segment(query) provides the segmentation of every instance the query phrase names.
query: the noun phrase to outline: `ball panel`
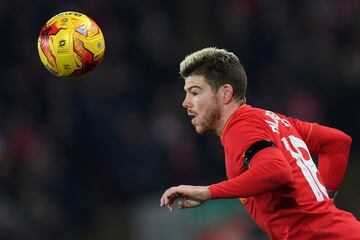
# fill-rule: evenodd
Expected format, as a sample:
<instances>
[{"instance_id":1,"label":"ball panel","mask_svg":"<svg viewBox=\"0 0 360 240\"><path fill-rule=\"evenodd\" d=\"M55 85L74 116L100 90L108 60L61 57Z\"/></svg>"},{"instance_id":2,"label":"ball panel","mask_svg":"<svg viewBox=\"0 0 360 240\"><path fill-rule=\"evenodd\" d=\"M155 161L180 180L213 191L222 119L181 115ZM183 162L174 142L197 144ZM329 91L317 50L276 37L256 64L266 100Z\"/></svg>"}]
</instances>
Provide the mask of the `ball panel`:
<instances>
[{"instance_id":1,"label":"ball panel","mask_svg":"<svg viewBox=\"0 0 360 240\"><path fill-rule=\"evenodd\" d=\"M52 24L48 26L44 26L42 29L39 37L38 46L39 53L41 54L40 57L43 63L47 68L48 69L54 73L59 73L59 70L56 57L56 52L53 47L53 36L57 36L55 35L58 34L61 29L57 27L55 23Z\"/></svg>"}]
</instances>

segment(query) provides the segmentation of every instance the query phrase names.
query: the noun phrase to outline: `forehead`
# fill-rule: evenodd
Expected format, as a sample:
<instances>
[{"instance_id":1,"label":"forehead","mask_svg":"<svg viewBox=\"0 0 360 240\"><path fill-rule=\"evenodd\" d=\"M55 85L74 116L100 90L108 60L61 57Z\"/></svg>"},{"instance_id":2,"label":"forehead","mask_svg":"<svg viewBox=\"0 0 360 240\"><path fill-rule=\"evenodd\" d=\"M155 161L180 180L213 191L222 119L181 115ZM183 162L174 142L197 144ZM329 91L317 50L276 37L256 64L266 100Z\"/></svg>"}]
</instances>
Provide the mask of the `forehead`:
<instances>
[{"instance_id":1,"label":"forehead","mask_svg":"<svg viewBox=\"0 0 360 240\"><path fill-rule=\"evenodd\" d=\"M210 90L210 85L208 84L203 76L197 75L191 75L187 77L186 76L185 81L184 90L186 91L190 89L190 88L197 87L202 89L206 89L209 88Z\"/></svg>"}]
</instances>

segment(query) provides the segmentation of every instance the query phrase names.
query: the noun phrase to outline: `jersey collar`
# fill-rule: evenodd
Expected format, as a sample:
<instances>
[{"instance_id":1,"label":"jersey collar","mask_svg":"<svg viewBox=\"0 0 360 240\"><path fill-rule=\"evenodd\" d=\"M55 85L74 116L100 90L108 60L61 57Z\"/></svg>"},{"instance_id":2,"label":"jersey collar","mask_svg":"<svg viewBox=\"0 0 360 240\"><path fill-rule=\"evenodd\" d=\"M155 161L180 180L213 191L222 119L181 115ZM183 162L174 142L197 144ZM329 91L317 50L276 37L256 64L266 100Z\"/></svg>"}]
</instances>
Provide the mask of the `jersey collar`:
<instances>
[{"instance_id":1,"label":"jersey collar","mask_svg":"<svg viewBox=\"0 0 360 240\"><path fill-rule=\"evenodd\" d=\"M220 140L222 140L224 135L225 135L226 132L228 127L229 127L229 124L233 118L235 114L236 113L241 109L245 107L245 106L249 106L246 104L242 104L244 105L239 106L230 116L226 122L220 136Z\"/></svg>"}]
</instances>

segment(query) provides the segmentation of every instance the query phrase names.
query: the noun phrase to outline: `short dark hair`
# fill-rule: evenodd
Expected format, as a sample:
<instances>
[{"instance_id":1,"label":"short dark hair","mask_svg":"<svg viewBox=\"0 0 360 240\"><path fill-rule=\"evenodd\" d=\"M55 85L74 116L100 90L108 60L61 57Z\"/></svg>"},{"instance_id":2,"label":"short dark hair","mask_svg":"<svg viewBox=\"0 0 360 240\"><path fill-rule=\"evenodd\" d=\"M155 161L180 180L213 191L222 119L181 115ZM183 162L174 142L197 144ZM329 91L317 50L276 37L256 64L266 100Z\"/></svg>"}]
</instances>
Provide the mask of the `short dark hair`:
<instances>
[{"instance_id":1,"label":"short dark hair","mask_svg":"<svg viewBox=\"0 0 360 240\"><path fill-rule=\"evenodd\" d=\"M244 69L238 58L235 54L224 49L220 49L213 47L209 47L195 52L185 57L185 58L180 64L180 74L183 79L191 75L202 75L215 93L218 89L225 84L229 84L233 87L234 93L235 100L245 100L245 95L247 83L247 77Z\"/></svg>"}]
</instances>

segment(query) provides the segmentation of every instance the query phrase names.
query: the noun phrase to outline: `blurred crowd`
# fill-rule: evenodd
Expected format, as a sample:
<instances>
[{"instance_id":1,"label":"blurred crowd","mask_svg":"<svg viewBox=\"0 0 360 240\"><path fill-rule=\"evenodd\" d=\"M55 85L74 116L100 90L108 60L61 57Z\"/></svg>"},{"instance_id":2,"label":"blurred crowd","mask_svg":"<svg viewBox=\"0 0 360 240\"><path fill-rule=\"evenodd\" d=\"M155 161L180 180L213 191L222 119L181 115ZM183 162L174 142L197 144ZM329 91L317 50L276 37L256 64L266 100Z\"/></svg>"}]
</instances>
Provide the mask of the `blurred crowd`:
<instances>
[{"instance_id":1,"label":"blurred crowd","mask_svg":"<svg viewBox=\"0 0 360 240\"><path fill-rule=\"evenodd\" d=\"M352 212L360 219L359 161L360 113L359 109L360 65L360 2L354 0L276 1L256 0L142 1L138 0L48 1L41 0L27 1L0 1L1 57L0 74L0 239L54 239L135 239L130 230L138 226L131 219L134 210L149 196L154 196L153 208L158 208L158 197L167 186L181 183L210 184L226 178L221 145L217 137L212 136L198 137L181 105L184 96L183 83L178 74L178 63L188 54L203 47L214 46L232 51L239 57L247 72L248 78L247 102L251 105L268 109L309 121L314 121L341 129L353 137L353 146L344 183L336 201L337 206ZM61 79L52 75L41 65L36 48L38 34L43 24L56 13L70 10L81 12L93 18L101 28L105 37L106 49L104 60L91 75L78 79ZM209 233L197 234L197 240L211 240L214 236ZM253 229L248 236L257 236Z\"/></svg>"}]
</instances>

